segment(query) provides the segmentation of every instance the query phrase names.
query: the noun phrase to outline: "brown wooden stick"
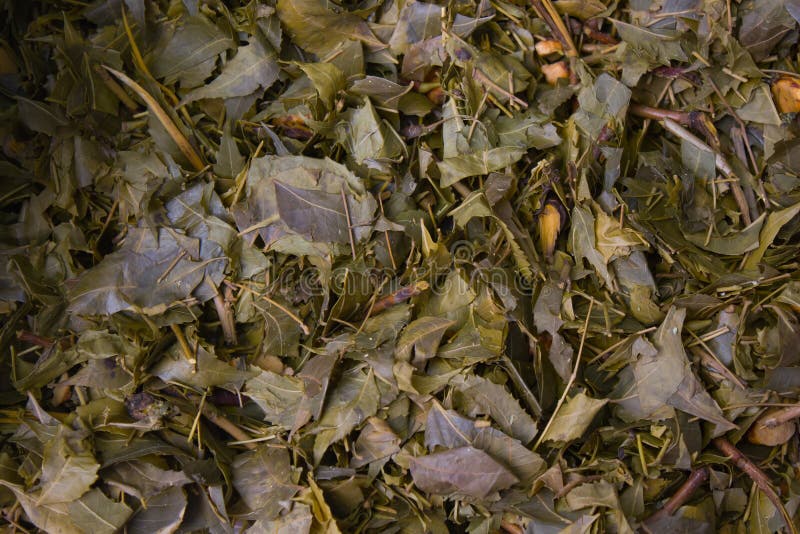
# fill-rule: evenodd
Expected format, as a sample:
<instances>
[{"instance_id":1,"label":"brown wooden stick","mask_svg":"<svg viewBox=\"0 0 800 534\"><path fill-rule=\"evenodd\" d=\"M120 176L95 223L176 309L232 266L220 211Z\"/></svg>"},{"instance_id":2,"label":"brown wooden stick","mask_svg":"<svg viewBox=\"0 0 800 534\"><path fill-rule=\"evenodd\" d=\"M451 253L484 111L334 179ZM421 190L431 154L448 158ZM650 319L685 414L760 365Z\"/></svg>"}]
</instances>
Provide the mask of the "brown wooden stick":
<instances>
[{"instance_id":1,"label":"brown wooden stick","mask_svg":"<svg viewBox=\"0 0 800 534\"><path fill-rule=\"evenodd\" d=\"M415 296L418 295L429 288L429 284L424 281L419 281L412 285L403 287L392 293L376 301L371 310L371 314L376 314L386 309L406 301Z\"/></svg>"},{"instance_id":2,"label":"brown wooden stick","mask_svg":"<svg viewBox=\"0 0 800 534\"><path fill-rule=\"evenodd\" d=\"M632 103L629 107L629 112L640 117L655 120L662 120L668 118L685 126L689 126L693 123L689 112L686 112L657 108L637 103Z\"/></svg>"},{"instance_id":3,"label":"brown wooden stick","mask_svg":"<svg viewBox=\"0 0 800 534\"><path fill-rule=\"evenodd\" d=\"M662 508L646 519L645 523L651 524L665 517L673 515L685 502L689 500L694 493L709 477L709 471L706 466L693 470L687 479L669 499Z\"/></svg>"},{"instance_id":4,"label":"brown wooden stick","mask_svg":"<svg viewBox=\"0 0 800 534\"><path fill-rule=\"evenodd\" d=\"M763 425L767 427L775 427L799 417L800 417L800 405L797 406L787 407L777 410L767 417L762 420Z\"/></svg>"},{"instance_id":5,"label":"brown wooden stick","mask_svg":"<svg viewBox=\"0 0 800 534\"><path fill-rule=\"evenodd\" d=\"M739 451L736 447L723 437L719 437L712 440L713 445L721 452L730 458L738 468L748 475L781 513L784 520L789 531L793 534L797 533L793 523L780 498L772 487L769 479L765 473L756 465Z\"/></svg>"}]
</instances>

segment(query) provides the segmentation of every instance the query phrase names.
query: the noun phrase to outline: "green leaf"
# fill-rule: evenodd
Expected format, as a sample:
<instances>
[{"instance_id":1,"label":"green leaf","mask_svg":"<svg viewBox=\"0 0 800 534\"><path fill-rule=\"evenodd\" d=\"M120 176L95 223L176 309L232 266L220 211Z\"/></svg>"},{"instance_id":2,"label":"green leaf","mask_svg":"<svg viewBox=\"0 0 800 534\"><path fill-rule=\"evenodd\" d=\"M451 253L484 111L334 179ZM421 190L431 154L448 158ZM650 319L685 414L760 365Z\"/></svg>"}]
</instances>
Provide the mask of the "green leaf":
<instances>
[{"instance_id":1,"label":"green leaf","mask_svg":"<svg viewBox=\"0 0 800 534\"><path fill-rule=\"evenodd\" d=\"M446 495L457 493L483 500L498 490L505 489L518 482L517 478L490 456L479 449L467 446L415 458L411 462L410 469L415 485L425 492Z\"/></svg>"},{"instance_id":2,"label":"green leaf","mask_svg":"<svg viewBox=\"0 0 800 534\"><path fill-rule=\"evenodd\" d=\"M337 94L345 88L346 80L344 73L335 65L331 63L304 63L298 65L312 82L322 101L328 109L333 109L335 104Z\"/></svg>"},{"instance_id":3,"label":"green leaf","mask_svg":"<svg viewBox=\"0 0 800 534\"><path fill-rule=\"evenodd\" d=\"M187 87L194 87L201 84L211 73L216 57L227 50L236 46L234 40L203 15L198 14L184 19L182 24L176 31L168 43L158 49L150 62L150 69L153 76L164 79L165 83L172 83L178 79Z\"/></svg>"},{"instance_id":4,"label":"green leaf","mask_svg":"<svg viewBox=\"0 0 800 534\"><path fill-rule=\"evenodd\" d=\"M190 92L182 99L181 106L200 99L215 98L232 98L248 95L259 89L266 89L277 80L280 69L274 52L263 45L257 39L253 39L250 43L239 48L235 56L225 66L220 75L208 83Z\"/></svg>"},{"instance_id":5,"label":"green leaf","mask_svg":"<svg viewBox=\"0 0 800 534\"><path fill-rule=\"evenodd\" d=\"M309 52L322 56L330 52L338 45L347 40L353 40L360 41L367 45L379 48L385 45L378 40L364 21L355 15L347 13L337 13L328 9L327 5L318 0L279 0L277 4L277 11L280 18L294 42Z\"/></svg>"},{"instance_id":6,"label":"green leaf","mask_svg":"<svg viewBox=\"0 0 800 534\"><path fill-rule=\"evenodd\" d=\"M609 399L597 399L589 397L585 393L581 392L564 403L555 415L546 432L542 437L542 441L553 441L567 443L575 439L581 438L597 414L607 403Z\"/></svg>"},{"instance_id":7,"label":"green leaf","mask_svg":"<svg viewBox=\"0 0 800 534\"><path fill-rule=\"evenodd\" d=\"M251 511L258 512L259 517L270 519L277 517L281 510L288 507L289 501L301 488L294 484L289 454L285 448L266 445L261 445L257 449L240 454L234 460L231 466L232 470L233 485Z\"/></svg>"},{"instance_id":8,"label":"green leaf","mask_svg":"<svg viewBox=\"0 0 800 534\"><path fill-rule=\"evenodd\" d=\"M503 385L497 384L485 378L475 375L454 382L460 395L455 399L461 410L469 416L474 418L479 415L489 415L504 432L525 445L529 444L537 434L537 425L533 418L520 406L519 402Z\"/></svg>"},{"instance_id":9,"label":"green leaf","mask_svg":"<svg viewBox=\"0 0 800 534\"><path fill-rule=\"evenodd\" d=\"M123 527L133 512L125 503L114 501L105 496L99 489L92 489L81 498L68 504L67 509L72 520L81 531L102 534L113 534Z\"/></svg>"},{"instance_id":10,"label":"green leaf","mask_svg":"<svg viewBox=\"0 0 800 534\"><path fill-rule=\"evenodd\" d=\"M315 428L314 455L315 464L319 463L323 455L330 445L342 439L361 423L377 412L380 393L371 369L366 371L358 368L354 368L344 374L337 386L330 394L330 401L325 408Z\"/></svg>"},{"instance_id":11,"label":"green leaf","mask_svg":"<svg viewBox=\"0 0 800 534\"><path fill-rule=\"evenodd\" d=\"M71 502L76 500L88 491L97 478L97 473L100 467L88 446L83 440L83 436L76 431L70 431L59 425L56 435L49 441L45 445L43 453L42 473L40 481L41 488L36 501L37 506Z\"/></svg>"}]
</instances>

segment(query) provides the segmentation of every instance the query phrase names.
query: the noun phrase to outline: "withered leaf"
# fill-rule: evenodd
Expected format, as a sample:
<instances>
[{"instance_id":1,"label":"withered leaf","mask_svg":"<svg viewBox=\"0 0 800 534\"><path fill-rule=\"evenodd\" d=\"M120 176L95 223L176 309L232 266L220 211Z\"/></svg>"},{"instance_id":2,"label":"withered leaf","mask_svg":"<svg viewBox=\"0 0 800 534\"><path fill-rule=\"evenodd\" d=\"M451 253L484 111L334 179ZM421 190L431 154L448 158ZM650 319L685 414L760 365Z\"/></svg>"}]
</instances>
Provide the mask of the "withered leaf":
<instances>
[{"instance_id":1,"label":"withered leaf","mask_svg":"<svg viewBox=\"0 0 800 534\"><path fill-rule=\"evenodd\" d=\"M495 492L509 487L519 480L484 451L467 446L415 458L411 462L410 470L415 483L421 490L431 493L446 494L459 493L479 499L483 499Z\"/></svg>"}]
</instances>

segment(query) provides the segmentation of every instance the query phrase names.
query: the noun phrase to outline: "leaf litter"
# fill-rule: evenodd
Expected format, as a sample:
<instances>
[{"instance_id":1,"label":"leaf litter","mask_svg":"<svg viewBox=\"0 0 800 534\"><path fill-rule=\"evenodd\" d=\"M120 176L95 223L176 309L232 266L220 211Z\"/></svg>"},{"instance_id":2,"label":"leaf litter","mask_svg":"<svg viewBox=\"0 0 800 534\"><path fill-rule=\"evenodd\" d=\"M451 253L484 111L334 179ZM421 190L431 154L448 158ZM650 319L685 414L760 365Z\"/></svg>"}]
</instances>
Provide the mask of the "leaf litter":
<instances>
[{"instance_id":1,"label":"leaf litter","mask_svg":"<svg viewBox=\"0 0 800 534\"><path fill-rule=\"evenodd\" d=\"M796 532L800 524L799 445L800 345L800 70L797 63L799 6L790 0L620 2L563 0L428 2L215 1L109 0L33 2L4 1L0 56L0 138L0 525L8 532L508 532Z\"/></svg>"}]
</instances>

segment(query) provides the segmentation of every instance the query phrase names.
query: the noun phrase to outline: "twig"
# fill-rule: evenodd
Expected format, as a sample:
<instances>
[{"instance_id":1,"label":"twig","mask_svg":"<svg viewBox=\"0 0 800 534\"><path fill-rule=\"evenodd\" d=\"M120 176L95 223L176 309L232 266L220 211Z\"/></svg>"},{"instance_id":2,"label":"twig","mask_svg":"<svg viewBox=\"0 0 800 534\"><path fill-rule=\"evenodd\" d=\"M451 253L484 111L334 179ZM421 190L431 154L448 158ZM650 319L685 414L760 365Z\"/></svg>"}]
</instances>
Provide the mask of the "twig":
<instances>
[{"instance_id":1,"label":"twig","mask_svg":"<svg viewBox=\"0 0 800 534\"><path fill-rule=\"evenodd\" d=\"M673 515L693 494L709 477L709 471L706 466L693 470L686 480L668 500L661 509L657 511L645 520L645 523L651 524L656 522L665 517Z\"/></svg>"},{"instance_id":2,"label":"twig","mask_svg":"<svg viewBox=\"0 0 800 534\"><path fill-rule=\"evenodd\" d=\"M591 313L595 299L591 299L590 301L578 351L572 373L559 400L551 417L534 445L533 450L535 452L558 414L559 410L565 401L571 387L576 380L588 329L588 324L591 317Z\"/></svg>"},{"instance_id":3,"label":"twig","mask_svg":"<svg viewBox=\"0 0 800 534\"><path fill-rule=\"evenodd\" d=\"M574 489L578 486L587 483L588 483L603 479L603 475L591 475L589 476L579 476L565 485L555 494L554 499L558 499L565 496Z\"/></svg>"},{"instance_id":4,"label":"twig","mask_svg":"<svg viewBox=\"0 0 800 534\"><path fill-rule=\"evenodd\" d=\"M793 419L800 417L800 405L794 405L796 406L787 407L773 412L770 416L763 419L762 424L766 427L775 427L790 421Z\"/></svg>"},{"instance_id":5,"label":"twig","mask_svg":"<svg viewBox=\"0 0 800 534\"><path fill-rule=\"evenodd\" d=\"M125 74L105 65L103 67L115 76L132 90L144 101L148 108L156 117L163 126L192 166L197 171L201 171L207 167L187 139L160 105L156 99L151 95L140 85Z\"/></svg>"},{"instance_id":6,"label":"twig","mask_svg":"<svg viewBox=\"0 0 800 534\"><path fill-rule=\"evenodd\" d=\"M189 363L193 365L196 363L196 358L182 330L178 325L173 323L169 326L175 335L183 354Z\"/></svg>"},{"instance_id":7,"label":"twig","mask_svg":"<svg viewBox=\"0 0 800 534\"><path fill-rule=\"evenodd\" d=\"M396 305L408 300L413 297L428 289L430 285L425 281L420 281L410 286L403 287L392 293L376 301L372 307L372 313L376 314L388 308Z\"/></svg>"},{"instance_id":8,"label":"twig","mask_svg":"<svg viewBox=\"0 0 800 534\"><path fill-rule=\"evenodd\" d=\"M238 342L235 328L235 323L232 310L230 306L225 300L217 287L211 279L206 278L207 285L211 288L214 293L213 301L220 321L226 343L231 344L235 344Z\"/></svg>"},{"instance_id":9,"label":"twig","mask_svg":"<svg viewBox=\"0 0 800 534\"><path fill-rule=\"evenodd\" d=\"M95 65L94 69L95 71L107 87L120 101L125 107L134 112L138 107L131 97L124 90L109 74L104 68L99 65Z\"/></svg>"},{"instance_id":10,"label":"twig","mask_svg":"<svg viewBox=\"0 0 800 534\"><path fill-rule=\"evenodd\" d=\"M692 122L691 113L687 112L657 108L637 103L632 103L628 108L630 113L639 117L656 120L662 120L669 118L676 122L685 126L691 126Z\"/></svg>"},{"instance_id":11,"label":"twig","mask_svg":"<svg viewBox=\"0 0 800 534\"><path fill-rule=\"evenodd\" d=\"M772 503L780 512L790 533L797 534L797 531L790 517L777 493L772 488L768 477L761 469L745 456L729 441L723 437L719 437L712 440L713 445L721 452L730 458L739 469L749 476Z\"/></svg>"},{"instance_id":12,"label":"twig","mask_svg":"<svg viewBox=\"0 0 800 534\"><path fill-rule=\"evenodd\" d=\"M473 70L473 76L476 80L489 88L506 97L513 103L517 104L525 109L528 109L528 103L524 101L500 86L493 81L486 75L477 68Z\"/></svg>"},{"instance_id":13,"label":"twig","mask_svg":"<svg viewBox=\"0 0 800 534\"><path fill-rule=\"evenodd\" d=\"M252 437L220 413L213 407L206 403L202 410L203 415L207 420L226 432L251 451L257 447L255 443L252 443Z\"/></svg>"}]
</instances>

